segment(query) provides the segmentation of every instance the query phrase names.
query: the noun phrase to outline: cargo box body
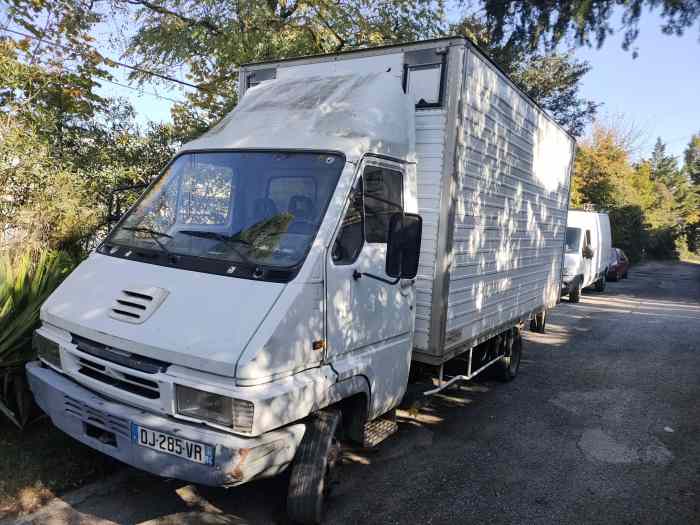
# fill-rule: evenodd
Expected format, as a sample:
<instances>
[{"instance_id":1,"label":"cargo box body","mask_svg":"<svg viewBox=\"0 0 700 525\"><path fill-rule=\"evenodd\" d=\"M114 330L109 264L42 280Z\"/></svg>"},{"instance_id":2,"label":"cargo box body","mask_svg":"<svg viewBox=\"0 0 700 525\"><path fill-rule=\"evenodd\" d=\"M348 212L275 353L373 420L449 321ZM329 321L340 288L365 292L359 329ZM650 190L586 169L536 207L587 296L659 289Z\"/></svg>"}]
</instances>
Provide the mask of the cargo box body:
<instances>
[{"instance_id":1,"label":"cargo box body","mask_svg":"<svg viewBox=\"0 0 700 525\"><path fill-rule=\"evenodd\" d=\"M472 44L459 37L418 43L244 66L240 76L240 97L250 87L267 79L389 72L416 101L415 127L418 203L423 222L423 236L417 289L413 360L437 365L543 310L555 306L559 295L574 146L576 142Z\"/></svg>"}]
</instances>

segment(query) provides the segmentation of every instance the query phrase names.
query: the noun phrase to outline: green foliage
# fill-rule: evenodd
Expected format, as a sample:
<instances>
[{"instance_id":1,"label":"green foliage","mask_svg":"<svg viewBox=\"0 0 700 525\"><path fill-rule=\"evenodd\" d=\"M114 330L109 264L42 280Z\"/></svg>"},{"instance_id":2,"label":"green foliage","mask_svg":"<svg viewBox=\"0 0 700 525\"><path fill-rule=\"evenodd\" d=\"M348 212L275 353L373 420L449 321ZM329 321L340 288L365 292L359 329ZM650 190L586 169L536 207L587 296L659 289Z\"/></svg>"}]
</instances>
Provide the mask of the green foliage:
<instances>
[{"instance_id":1,"label":"green foliage","mask_svg":"<svg viewBox=\"0 0 700 525\"><path fill-rule=\"evenodd\" d=\"M66 81L62 71L40 65L23 63L17 51L17 45L7 40L0 40L0 85L7 87L0 90L0 249L15 249L18 245L35 250L50 249L66 250L77 256L83 254L104 230L105 212L111 189L120 185L151 180L172 155L176 142L171 125L151 125L144 134L135 124L133 110L125 101L103 99L87 95L74 94L79 103L71 105L56 95L56 88L62 93Z\"/></svg>"},{"instance_id":2,"label":"green foliage","mask_svg":"<svg viewBox=\"0 0 700 525\"><path fill-rule=\"evenodd\" d=\"M623 47L626 51L631 48L639 33L639 21L643 11L660 9L660 15L664 22L661 28L663 33L671 35L680 35L687 29L693 26L700 16L700 3L694 0L510 0L484 0L483 5L489 27L498 38L508 35L534 49L542 45L552 48L567 38L573 38L578 45L593 45L602 46L607 37L617 31L610 20L619 13L622 14L619 25L624 34Z\"/></svg>"},{"instance_id":3,"label":"green foliage","mask_svg":"<svg viewBox=\"0 0 700 525\"><path fill-rule=\"evenodd\" d=\"M692 136L685 151L684 158L685 162L684 169L686 175L696 187L700 187L700 133L699 133Z\"/></svg>"},{"instance_id":4,"label":"green foliage","mask_svg":"<svg viewBox=\"0 0 700 525\"><path fill-rule=\"evenodd\" d=\"M586 203L592 203L604 209L616 206L618 198L616 181L620 179L625 180L629 179L633 171L629 159L628 153L620 144L615 135L614 131L598 126L594 126L591 137L581 141L578 145L577 150L571 196L572 200L572 206L579 207Z\"/></svg>"},{"instance_id":5,"label":"green foliage","mask_svg":"<svg viewBox=\"0 0 700 525\"><path fill-rule=\"evenodd\" d=\"M692 239L696 231L695 224L700 221L700 200L687 175L679 168L676 158L666 155L664 142L658 140L650 159L633 164L623 138L618 131L598 125L594 127L591 137L580 143L577 152L572 192L572 205L578 207L586 203L591 203L602 209L607 209L610 214L614 245L624 249L634 261L644 255L659 258L676 257L679 252L695 249Z\"/></svg>"},{"instance_id":6,"label":"green foliage","mask_svg":"<svg viewBox=\"0 0 700 525\"><path fill-rule=\"evenodd\" d=\"M611 232L614 246L623 250L634 263L641 259L648 244L650 235L646 224L643 210L639 206L631 205L626 205L608 210L611 227Z\"/></svg>"},{"instance_id":7,"label":"green foliage","mask_svg":"<svg viewBox=\"0 0 700 525\"><path fill-rule=\"evenodd\" d=\"M16 365L31 357L29 344L33 331L39 320L39 308L44 301L74 266L74 259L65 253L44 251L37 256L32 252L26 252L20 256L12 257L7 253L0 257L0 368Z\"/></svg>"},{"instance_id":8,"label":"green foliage","mask_svg":"<svg viewBox=\"0 0 700 525\"><path fill-rule=\"evenodd\" d=\"M685 151L683 173L687 179L688 184L684 186L682 190L685 195L684 201L683 212L687 217L687 221L685 226L686 244L683 249L691 253L700 254L700 133L692 136Z\"/></svg>"},{"instance_id":9,"label":"green foliage","mask_svg":"<svg viewBox=\"0 0 700 525\"><path fill-rule=\"evenodd\" d=\"M363 0L318 1L312 2L289 0L222 2L215 0L163 0L158 2L135 0L129 3L138 7L138 24L127 53L147 69L166 74L183 70L188 80L202 89L187 95L188 101L173 108L173 121L182 137L192 137L206 129L230 111L236 105L237 69L242 63L312 54L334 52L352 48L416 40L438 36L443 32L444 7L442 0L392 0L383 2ZM153 80L135 71L133 78L139 80Z\"/></svg>"}]
</instances>

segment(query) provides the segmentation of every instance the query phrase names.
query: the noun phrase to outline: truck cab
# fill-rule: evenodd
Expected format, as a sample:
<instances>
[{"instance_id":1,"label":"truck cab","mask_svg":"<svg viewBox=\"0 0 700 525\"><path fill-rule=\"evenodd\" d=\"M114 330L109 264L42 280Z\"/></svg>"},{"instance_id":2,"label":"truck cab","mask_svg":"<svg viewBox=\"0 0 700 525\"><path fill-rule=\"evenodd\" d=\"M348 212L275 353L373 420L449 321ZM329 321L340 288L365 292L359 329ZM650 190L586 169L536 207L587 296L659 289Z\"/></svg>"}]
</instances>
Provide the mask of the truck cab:
<instances>
[{"instance_id":1,"label":"truck cab","mask_svg":"<svg viewBox=\"0 0 700 525\"><path fill-rule=\"evenodd\" d=\"M400 402L406 387L411 357L414 316L414 279L417 269L421 224L417 215L413 105L399 84L379 73L278 81L251 88L233 113L199 139L186 144L99 246L44 303L35 342L41 360L28 365L28 376L37 402L58 427L79 440L125 462L153 473L209 485L230 486L280 472L292 462L308 428L306 417L343 402L346 429L361 440L364 424L390 411ZM340 411L333 411L317 424L337 425ZM315 521L304 508L296 514L300 521Z\"/></svg>"}]
</instances>

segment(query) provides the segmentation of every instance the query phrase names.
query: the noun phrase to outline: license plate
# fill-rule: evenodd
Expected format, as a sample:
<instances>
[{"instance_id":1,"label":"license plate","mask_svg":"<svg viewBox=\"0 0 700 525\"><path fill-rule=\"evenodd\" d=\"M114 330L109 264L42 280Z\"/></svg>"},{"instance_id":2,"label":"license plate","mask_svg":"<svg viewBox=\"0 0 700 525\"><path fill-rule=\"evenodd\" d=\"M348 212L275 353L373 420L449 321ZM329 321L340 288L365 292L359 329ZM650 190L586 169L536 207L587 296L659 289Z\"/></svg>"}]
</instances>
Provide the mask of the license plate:
<instances>
[{"instance_id":1,"label":"license plate","mask_svg":"<svg viewBox=\"0 0 700 525\"><path fill-rule=\"evenodd\" d=\"M209 445L181 438L175 436L150 429L131 423L131 436L133 441L142 446L165 453L180 457L196 463L210 465L214 465L214 448Z\"/></svg>"}]
</instances>

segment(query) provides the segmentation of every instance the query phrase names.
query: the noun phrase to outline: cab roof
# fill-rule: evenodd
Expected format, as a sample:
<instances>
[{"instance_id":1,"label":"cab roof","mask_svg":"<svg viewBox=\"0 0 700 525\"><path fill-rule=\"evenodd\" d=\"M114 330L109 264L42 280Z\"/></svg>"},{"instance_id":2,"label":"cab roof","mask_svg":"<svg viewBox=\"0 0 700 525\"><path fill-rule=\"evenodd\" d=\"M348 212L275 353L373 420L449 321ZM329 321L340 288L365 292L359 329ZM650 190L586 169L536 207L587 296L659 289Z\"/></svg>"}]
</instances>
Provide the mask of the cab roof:
<instances>
[{"instance_id":1,"label":"cab roof","mask_svg":"<svg viewBox=\"0 0 700 525\"><path fill-rule=\"evenodd\" d=\"M357 162L365 152L411 162L415 162L414 113L413 103L403 91L396 78L387 73L360 74L267 80L248 90L235 109L220 122L199 138L184 145L181 151L235 149L277 149L339 151L350 161Z\"/></svg>"}]
</instances>

